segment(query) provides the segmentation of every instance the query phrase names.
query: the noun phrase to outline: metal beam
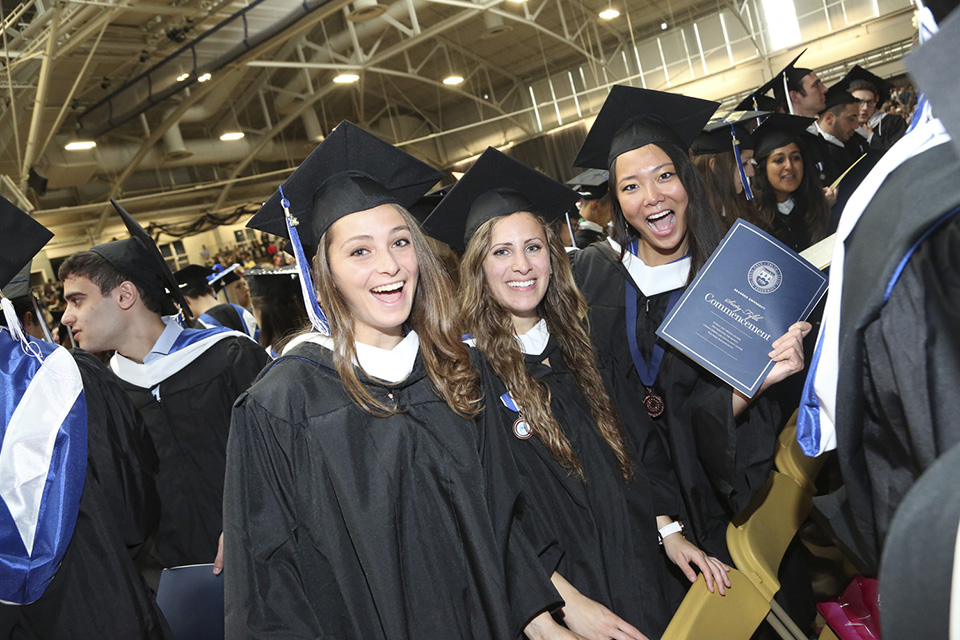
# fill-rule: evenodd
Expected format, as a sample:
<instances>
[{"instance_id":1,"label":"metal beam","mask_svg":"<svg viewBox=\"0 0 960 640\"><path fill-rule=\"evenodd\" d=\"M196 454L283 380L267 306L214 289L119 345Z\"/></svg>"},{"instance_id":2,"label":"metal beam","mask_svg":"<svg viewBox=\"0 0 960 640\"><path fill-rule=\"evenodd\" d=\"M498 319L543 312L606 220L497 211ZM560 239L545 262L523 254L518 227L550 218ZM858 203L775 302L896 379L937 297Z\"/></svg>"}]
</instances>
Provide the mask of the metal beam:
<instances>
[{"instance_id":1,"label":"metal beam","mask_svg":"<svg viewBox=\"0 0 960 640\"><path fill-rule=\"evenodd\" d=\"M36 156L47 92L53 61L54 53L56 49L60 17L62 5L58 4L54 9L49 36L47 42L46 54L41 64L40 75L34 101L34 109L31 121L22 165L20 186L21 190L26 192L30 169Z\"/></svg>"}]
</instances>

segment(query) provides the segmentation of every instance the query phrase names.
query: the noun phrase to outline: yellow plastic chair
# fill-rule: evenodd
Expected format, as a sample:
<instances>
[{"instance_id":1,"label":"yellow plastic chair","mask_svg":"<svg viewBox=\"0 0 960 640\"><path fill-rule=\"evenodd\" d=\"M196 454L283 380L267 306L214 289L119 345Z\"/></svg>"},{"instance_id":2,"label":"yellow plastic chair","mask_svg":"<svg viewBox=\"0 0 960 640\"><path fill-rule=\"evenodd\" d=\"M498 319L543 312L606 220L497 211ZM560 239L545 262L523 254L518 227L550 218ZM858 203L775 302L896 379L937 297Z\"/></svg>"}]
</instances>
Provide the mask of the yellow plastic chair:
<instances>
[{"instance_id":1,"label":"yellow plastic chair","mask_svg":"<svg viewBox=\"0 0 960 640\"><path fill-rule=\"evenodd\" d=\"M778 471L796 481L811 496L816 494L816 488L815 481L825 460L827 453L817 457L809 457L804 454L797 441L797 420L798 412L795 411L778 438L775 456L775 465Z\"/></svg>"},{"instance_id":2,"label":"yellow plastic chair","mask_svg":"<svg viewBox=\"0 0 960 640\"><path fill-rule=\"evenodd\" d=\"M770 612L769 604L744 575L732 568L728 575L732 586L726 590L726 595L722 596L717 593L710 593L702 576L692 585L663 635L661 640L748 640Z\"/></svg>"},{"instance_id":3,"label":"yellow plastic chair","mask_svg":"<svg viewBox=\"0 0 960 640\"><path fill-rule=\"evenodd\" d=\"M728 549L736 566L769 604L771 612L767 619L782 638L804 640L808 638L773 599L780 588L780 584L777 576L780 564L786 550L813 507L811 497L794 479L776 471L771 471L770 477L748 506L733 519L727 530Z\"/></svg>"}]
</instances>

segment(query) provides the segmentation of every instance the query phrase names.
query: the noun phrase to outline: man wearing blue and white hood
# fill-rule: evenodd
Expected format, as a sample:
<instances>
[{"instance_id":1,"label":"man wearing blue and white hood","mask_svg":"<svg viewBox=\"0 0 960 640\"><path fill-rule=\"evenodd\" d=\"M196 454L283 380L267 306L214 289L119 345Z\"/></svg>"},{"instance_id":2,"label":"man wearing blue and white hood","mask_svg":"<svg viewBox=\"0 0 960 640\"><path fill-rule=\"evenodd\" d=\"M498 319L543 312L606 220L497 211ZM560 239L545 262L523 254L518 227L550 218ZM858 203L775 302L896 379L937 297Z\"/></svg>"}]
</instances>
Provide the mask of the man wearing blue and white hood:
<instances>
[{"instance_id":1,"label":"man wearing blue and white hood","mask_svg":"<svg viewBox=\"0 0 960 640\"><path fill-rule=\"evenodd\" d=\"M77 350L73 354L55 344L33 338L24 332L11 299L0 296L5 326L0 327L0 481L0 638L35 639L92 637L161 639L173 638L132 560L156 526L159 508L154 478L157 457L142 419L105 367L90 354ZM0 226L5 232L0 254L0 285L4 286L48 241L52 233L0 197Z\"/></svg>"},{"instance_id":2,"label":"man wearing blue and white hood","mask_svg":"<svg viewBox=\"0 0 960 640\"><path fill-rule=\"evenodd\" d=\"M809 456L837 449L845 491L825 497L817 506L830 515L836 533L859 559L862 572L875 575L893 514L914 481L960 438L960 339L956 330L960 323L960 187L960 147L948 131L958 134L960 96L956 82L943 82L960 51L960 12L955 11L956 0L928 1L917 15L922 46L906 59L912 76L925 89L910 131L887 152L849 200L839 224L830 272L830 288L820 335L804 391L798 421L798 441Z\"/></svg>"},{"instance_id":3,"label":"man wearing blue and white hood","mask_svg":"<svg viewBox=\"0 0 960 640\"><path fill-rule=\"evenodd\" d=\"M72 255L59 267L67 306L62 319L81 348L94 352L115 350L109 365L145 419L160 460L157 484L161 500L161 519L147 569L212 562L217 554L221 517L226 445L233 402L250 384L268 360L263 349L245 334L222 327L203 329L183 329L176 314L190 312L177 283L152 239L122 207L112 202L132 236L127 239L105 243Z\"/></svg>"}]
</instances>

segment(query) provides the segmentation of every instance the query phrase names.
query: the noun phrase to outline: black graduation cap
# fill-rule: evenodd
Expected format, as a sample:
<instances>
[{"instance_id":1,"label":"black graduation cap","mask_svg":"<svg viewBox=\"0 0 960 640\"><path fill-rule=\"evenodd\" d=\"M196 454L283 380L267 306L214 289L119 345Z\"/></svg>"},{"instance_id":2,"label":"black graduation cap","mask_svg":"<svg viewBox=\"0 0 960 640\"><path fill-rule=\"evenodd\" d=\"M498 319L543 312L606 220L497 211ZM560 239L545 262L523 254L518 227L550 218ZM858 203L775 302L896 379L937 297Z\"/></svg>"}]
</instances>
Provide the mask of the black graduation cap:
<instances>
[{"instance_id":1,"label":"black graduation cap","mask_svg":"<svg viewBox=\"0 0 960 640\"><path fill-rule=\"evenodd\" d=\"M213 269L199 265L191 264L175 272L174 276L181 288L194 288L202 286L209 286L208 279L215 273Z\"/></svg>"},{"instance_id":2,"label":"black graduation cap","mask_svg":"<svg viewBox=\"0 0 960 640\"><path fill-rule=\"evenodd\" d=\"M799 59L806 51L806 48L774 76L769 83L774 92L775 96L779 101L783 102L789 111L791 103L789 99L788 91L784 81L785 78L790 84L800 84L805 76L812 73L812 69L795 66Z\"/></svg>"},{"instance_id":3,"label":"black graduation cap","mask_svg":"<svg viewBox=\"0 0 960 640\"><path fill-rule=\"evenodd\" d=\"M218 293L227 285L240 280L242 274L239 270L241 265L235 263L228 267L223 267L223 265L217 264L211 269L212 275L207 279L208 283Z\"/></svg>"},{"instance_id":4,"label":"black graduation cap","mask_svg":"<svg viewBox=\"0 0 960 640\"><path fill-rule=\"evenodd\" d=\"M343 121L303 162L281 187L248 222L246 226L289 239L282 200L287 198L291 215L298 220L297 230L307 259L312 258L325 231L337 220L349 214L370 209L390 202L409 208L431 187L444 178L442 173L394 146L367 132L349 121Z\"/></svg>"},{"instance_id":5,"label":"black graduation cap","mask_svg":"<svg viewBox=\"0 0 960 640\"><path fill-rule=\"evenodd\" d=\"M889 97L893 84L858 65L856 65L835 85L843 87L846 91L851 91L851 85L857 81L862 81L871 85L877 98L876 108L880 108Z\"/></svg>"},{"instance_id":6,"label":"black graduation cap","mask_svg":"<svg viewBox=\"0 0 960 640\"><path fill-rule=\"evenodd\" d=\"M768 111L733 111L721 115L710 120L691 145L691 152L695 155L732 151L733 145L732 137L735 133L741 150L749 150L754 149L754 143L752 135L747 129L744 123L750 120L770 115Z\"/></svg>"},{"instance_id":7,"label":"black graduation cap","mask_svg":"<svg viewBox=\"0 0 960 640\"><path fill-rule=\"evenodd\" d=\"M424 230L430 235L456 249L462 250L479 227L488 220L520 211L526 211L540 215L550 224L559 219L581 198L577 192L489 146L475 163L454 186L429 218L424 221Z\"/></svg>"},{"instance_id":8,"label":"black graduation cap","mask_svg":"<svg viewBox=\"0 0 960 640\"><path fill-rule=\"evenodd\" d=\"M616 157L623 153L652 143L671 142L686 151L707 122L720 105L716 102L676 94L618 85L613 85L572 166L588 168L608 169Z\"/></svg>"},{"instance_id":9,"label":"black graduation cap","mask_svg":"<svg viewBox=\"0 0 960 640\"><path fill-rule=\"evenodd\" d=\"M960 83L956 82L954 71L960 57L960 11L954 11L939 24L939 31L926 42L906 56L905 62L910 74L930 105L934 116L938 118L950 135L952 143L960 155ZM924 117L918 106L914 120Z\"/></svg>"},{"instance_id":10,"label":"black graduation cap","mask_svg":"<svg viewBox=\"0 0 960 640\"><path fill-rule=\"evenodd\" d=\"M29 283L32 266L32 258L10 279L8 283L1 288L3 296L12 299L28 295L30 292L30 283Z\"/></svg>"},{"instance_id":11,"label":"black graduation cap","mask_svg":"<svg viewBox=\"0 0 960 640\"><path fill-rule=\"evenodd\" d=\"M269 269L257 268L248 270L245 275L249 285L251 297L294 297L300 295L299 272L295 264L275 269Z\"/></svg>"},{"instance_id":12,"label":"black graduation cap","mask_svg":"<svg viewBox=\"0 0 960 640\"><path fill-rule=\"evenodd\" d=\"M859 104L859 101L851 94L847 91L845 86L839 83L830 87L827 92L825 98L825 104L824 111L828 110L838 105Z\"/></svg>"},{"instance_id":13,"label":"black graduation cap","mask_svg":"<svg viewBox=\"0 0 960 640\"><path fill-rule=\"evenodd\" d=\"M3 239L0 252L0 287L4 287L14 279L24 266L30 263L32 259L54 235L41 224L0 195L0 229L3 229Z\"/></svg>"},{"instance_id":14,"label":"black graduation cap","mask_svg":"<svg viewBox=\"0 0 960 640\"><path fill-rule=\"evenodd\" d=\"M111 198L110 202L123 221L131 237L126 239L109 242L92 247L90 251L98 254L109 262L129 280L161 302L162 315L173 315L180 311L187 315L192 315L188 305L182 295L177 282L152 238L121 205Z\"/></svg>"},{"instance_id":15,"label":"black graduation cap","mask_svg":"<svg viewBox=\"0 0 960 640\"><path fill-rule=\"evenodd\" d=\"M785 106L777 99L766 95L774 88L774 84L778 82L782 82L779 75L777 75L752 93L733 108L737 111L748 111L752 110L767 111L776 111L778 107Z\"/></svg>"},{"instance_id":16,"label":"black graduation cap","mask_svg":"<svg viewBox=\"0 0 960 640\"><path fill-rule=\"evenodd\" d=\"M753 133L755 148L755 154L757 158L765 157L773 150L800 140L803 133L815 120L814 118L775 113L768 116Z\"/></svg>"},{"instance_id":17,"label":"black graduation cap","mask_svg":"<svg viewBox=\"0 0 960 640\"><path fill-rule=\"evenodd\" d=\"M565 183L578 192L584 200L596 200L601 198L608 192L609 184L609 171L602 169L595 169L591 168L584 171Z\"/></svg>"},{"instance_id":18,"label":"black graduation cap","mask_svg":"<svg viewBox=\"0 0 960 640\"><path fill-rule=\"evenodd\" d=\"M414 204L408 207L408 211L421 223L430 216L433 211L452 187L452 185L448 185L432 191L419 198Z\"/></svg>"}]
</instances>

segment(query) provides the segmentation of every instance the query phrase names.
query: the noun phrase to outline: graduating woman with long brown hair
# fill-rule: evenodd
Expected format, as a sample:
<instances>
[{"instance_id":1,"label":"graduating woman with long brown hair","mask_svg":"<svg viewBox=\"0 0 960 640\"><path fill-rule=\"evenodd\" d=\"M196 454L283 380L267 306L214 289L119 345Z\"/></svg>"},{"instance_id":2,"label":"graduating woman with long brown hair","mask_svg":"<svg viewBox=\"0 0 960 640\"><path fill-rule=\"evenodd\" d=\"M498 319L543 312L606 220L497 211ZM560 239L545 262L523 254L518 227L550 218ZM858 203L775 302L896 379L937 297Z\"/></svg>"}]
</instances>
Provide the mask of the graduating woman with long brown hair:
<instances>
[{"instance_id":1,"label":"graduating woman with long brown hair","mask_svg":"<svg viewBox=\"0 0 960 640\"><path fill-rule=\"evenodd\" d=\"M296 252L306 304L314 330L294 339L236 404L229 442L224 507L225 610L228 638L517 638L525 629L533 638L549 626L557 637L571 636L549 617L561 600L540 567L534 547L519 525L525 511L517 473L501 432L481 408L481 378L453 326L452 293L444 272L406 209L443 175L345 121L318 147L250 223L254 228L290 237ZM316 298L306 265L315 251Z\"/></svg>"},{"instance_id":2,"label":"graduating woman with long brown hair","mask_svg":"<svg viewBox=\"0 0 960 640\"><path fill-rule=\"evenodd\" d=\"M557 539L559 552L547 566L565 602L561 615L568 627L587 638L612 638L628 640L659 637L670 618L672 589L658 545L657 528L672 524L671 510L661 510L646 475L657 470L644 468L624 434L618 416L605 391L585 324L586 305L573 280L566 253L558 236L537 212L555 221L578 200L579 194L491 148L465 174L425 224L428 232L458 248L467 247L461 263L460 321L496 376L496 397L487 401L502 413L526 494L541 522ZM724 566L690 543L678 532L663 536L665 554L695 580L695 566L706 572L708 585L724 590ZM663 467L675 484L663 452Z\"/></svg>"}]
</instances>

